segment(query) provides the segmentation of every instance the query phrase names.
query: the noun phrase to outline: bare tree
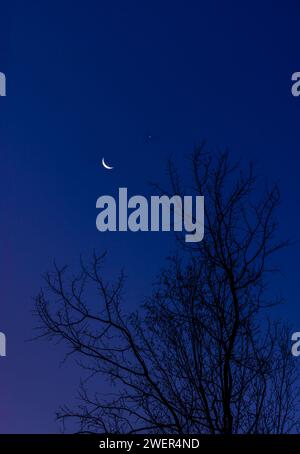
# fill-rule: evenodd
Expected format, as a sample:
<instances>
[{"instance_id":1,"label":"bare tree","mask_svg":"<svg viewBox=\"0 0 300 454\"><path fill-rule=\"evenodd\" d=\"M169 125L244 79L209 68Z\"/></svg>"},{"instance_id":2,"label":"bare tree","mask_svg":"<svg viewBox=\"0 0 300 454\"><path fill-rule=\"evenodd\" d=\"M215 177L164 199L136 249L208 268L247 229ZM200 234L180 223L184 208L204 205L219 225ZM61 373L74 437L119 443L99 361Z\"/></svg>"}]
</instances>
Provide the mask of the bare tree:
<instances>
[{"instance_id":1,"label":"bare tree","mask_svg":"<svg viewBox=\"0 0 300 454\"><path fill-rule=\"evenodd\" d=\"M65 341L69 348L69 354L75 354L82 367L93 380L93 385L86 381L80 388L80 405L74 409L63 406L58 415L59 420L77 420L81 432L152 433L187 434L198 433L285 433L299 430L299 422L296 399L298 387L296 365L289 351L289 330L284 324L269 317L267 312L279 301L269 301L266 296L267 274L276 272L270 261L274 252L286 246L288 242L275 242L276 225L274 214L279 202L279 188L257 191L258 183L251 166L244 174L238 165L231 166L227 152L214 159L199 146L191 157L193 185L188 191L205 196L205 237L197 246L180 248L161 273L152 295L137 313L126 315L122 307L124 296L124 273L112 284L105 281L102 274L103 255L94 255L90 266L81 261L81 270L78 276L70 279L67 269L55 266L54 272L46 275L46 285L36 299L36 309L40 322L41 336ZM182 194L187 189L181 187L179 174L170 160L169 170L173 193ZM100 388L106 376L112 393L104 395L94 387L96 382Z\"/></svg>"}]
</instances>

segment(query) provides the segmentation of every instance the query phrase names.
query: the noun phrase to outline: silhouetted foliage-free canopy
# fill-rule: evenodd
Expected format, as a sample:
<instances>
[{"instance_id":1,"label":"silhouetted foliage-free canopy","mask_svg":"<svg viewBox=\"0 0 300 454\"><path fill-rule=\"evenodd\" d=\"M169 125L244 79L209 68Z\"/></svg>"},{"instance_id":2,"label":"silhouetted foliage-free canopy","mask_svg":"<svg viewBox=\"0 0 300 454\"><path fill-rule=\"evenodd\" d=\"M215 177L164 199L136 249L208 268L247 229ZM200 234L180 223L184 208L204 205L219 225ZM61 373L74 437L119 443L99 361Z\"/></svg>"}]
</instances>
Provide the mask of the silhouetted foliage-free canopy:
<instances>
[{"instance_id":1,"label":"silhouetted foliage-free canopy","mask_svg":"<svg viewBox=\"0 0 300 454\"><path fill-rule=\"evenodd\" d=\"M246 172L242 172L239 165L231 165L228 154L224 153L214 158L199 145L191 156L192 178L189 182L189 194L205 195L205 236L201 243L188 247L178 238L180 246L163 270L152 294L138 312L127 315L123 273L113 282L107 282L102 275L103 255L94 255L89 265L81 261L81 271L75 278L71 278L67 269L56 266L53 272L46 275L46 286L36 298L36 309L40 322L40 334L49 338L62 340L68 345L70 354L74 354L87 374L93 377L93 387L86 381L80 387L80 403L76 408L62 407L57 417L63 421L76 420L80 432L155 433L184 434L201 433L284 433L298 430L296 365L289 352L289 330L283 324L267 317L267 311L278 301L268 301L266 295L267 274L275 272L270 259L275 251L285 246L288 242L277 242L274 214L279 202L279 192L277 186L265 191L257 190L257 181L250 165ZM186 189L180 185L180 177L170 160L169 169L172 193L183 195ZM109 393L100 393L104 379L108 379Z\"/></svg>"}]
</instances>

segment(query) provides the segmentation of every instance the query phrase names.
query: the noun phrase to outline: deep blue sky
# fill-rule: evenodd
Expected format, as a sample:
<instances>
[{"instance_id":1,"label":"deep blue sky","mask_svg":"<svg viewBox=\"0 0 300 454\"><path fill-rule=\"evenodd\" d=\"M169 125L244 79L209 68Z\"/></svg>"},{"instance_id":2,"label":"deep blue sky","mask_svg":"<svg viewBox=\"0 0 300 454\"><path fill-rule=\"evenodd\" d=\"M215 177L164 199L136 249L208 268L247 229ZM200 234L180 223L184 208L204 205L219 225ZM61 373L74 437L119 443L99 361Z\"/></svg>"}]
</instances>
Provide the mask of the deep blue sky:
<instances>
[{"instance_id":1,"label":"deep blue sky","mask_svg":"<svg viewBox=\"0 0 300 454\"><path fill-rule=\"evenodd\" d=\"M172 152L179 161L191 151L195 142L206 138L211 149L230 148L235 157L255 161L260 174L280 183L283 199L280 215L282 236L299 239L300 98L293 98L290 92L292 72L300 70L299 43L300 6L298 2L167 1L8 1L0 0L0 70L7 75L7 98L0 98L0 203L1 213L0 236L0 289L1 301L0 328L8 337L8 358L0 360L0 432L56 432L58 427L54 420L54 413L60 403L72 403L80 373L71 363L59 368L60 349L46 343L27 343L34 324L32 318L33 298L41 284L41 273L50 268L54 257L61 263L75 264L80 253L89 253L93 248L109 250L108 276L125 265L128 275L128 309L134 307L149 290L149 285L172 246L172 236L167 234L100 234L95 227L95 202L100 195L114 193L119 186L127 186L132 194L149 193L148 181L166 181L165 159ZM299 274L299 245L279 256L284 275L278 282L278 288L286 297L285 315L300 329L298 288ZM116 169L107 173L99 166L103 155Z\"/></svg>"}]
</instances>

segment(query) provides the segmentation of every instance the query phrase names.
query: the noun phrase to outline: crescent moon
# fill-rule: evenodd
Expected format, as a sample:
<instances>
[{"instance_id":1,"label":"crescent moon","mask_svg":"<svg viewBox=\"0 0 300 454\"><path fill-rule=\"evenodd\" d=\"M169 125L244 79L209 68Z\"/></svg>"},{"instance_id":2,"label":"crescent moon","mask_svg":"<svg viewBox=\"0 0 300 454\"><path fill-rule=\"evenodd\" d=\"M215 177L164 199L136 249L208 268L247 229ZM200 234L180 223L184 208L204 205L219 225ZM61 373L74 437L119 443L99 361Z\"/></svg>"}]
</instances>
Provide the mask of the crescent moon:
<instances>
[{"instance_id":1,"label":"crescent moon","mask_svg":"<svg viewBox=\"0 0 300 454\"><path fill-rule=\"evenodd\" d=\"M102 164L104 168L108 170L112 170L113 168L113 167L106 164L103 156L102 160Z\"/></svg>"}]
</instances>

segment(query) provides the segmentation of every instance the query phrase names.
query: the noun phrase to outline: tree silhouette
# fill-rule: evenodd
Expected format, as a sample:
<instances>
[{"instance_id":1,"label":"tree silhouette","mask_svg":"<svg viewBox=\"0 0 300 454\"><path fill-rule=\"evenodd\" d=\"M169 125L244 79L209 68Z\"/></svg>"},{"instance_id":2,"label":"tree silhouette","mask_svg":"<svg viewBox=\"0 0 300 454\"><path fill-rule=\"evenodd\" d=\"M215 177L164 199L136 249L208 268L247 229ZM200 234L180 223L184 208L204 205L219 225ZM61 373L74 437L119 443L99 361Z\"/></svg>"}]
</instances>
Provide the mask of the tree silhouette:
<instances>
[{"instance_id":1,"label":"tree silhouette","mask_svg":"<svg viewBox=\"0 0 300 454\"><path fill-rule=\"evenodd\" d=\"M227 152L215 158L205 152L203 144L195 149L190 159L193 177L189 182L189 193L205 195L205 234L202 242L188 246L179 238L180 247L162 271L150 297L138 312L126 315L123 308L124 292L124 273L113 283L106 281L101 273L105 255L94 255L89 265L81 261L80 274L71 279L66 268L55 267L54 271L45 275L46 285L36 298L36 311L40 321L40 335L65 341L69 348L69 354L76 355L82 368L93 378L93 386L82 382L79 393L81 401L77 408L61 407L57 417L63 421L74 420L79 423L79 432L136 433L140 432L178 434L286 433L299 430L299 422L296 399L298 387L296 364L290 354L289 327L267 315L278 301L268 300L266 290L269 274L276 271L271 262L273 253L286 246L289 241L277 242L275 236L276 231L275 212L280 200L278 188L261 189L250 165L246 172L241 171L240 165L231 165ZM184 194L186 190L180 183L180 177L172 161L169 161L169 174L173 193ZM105 376L112 391L104 396L100 390Z\"/></svg>"}]
</instances>

